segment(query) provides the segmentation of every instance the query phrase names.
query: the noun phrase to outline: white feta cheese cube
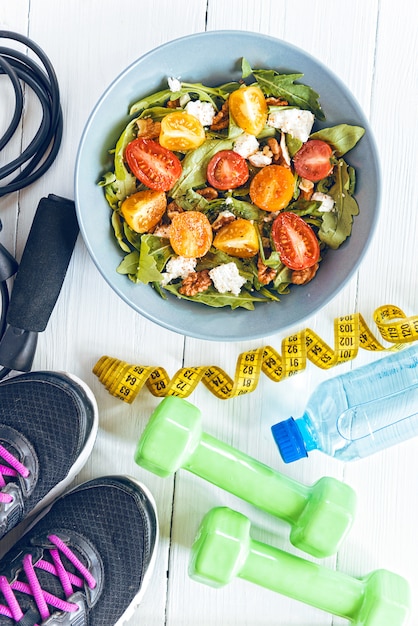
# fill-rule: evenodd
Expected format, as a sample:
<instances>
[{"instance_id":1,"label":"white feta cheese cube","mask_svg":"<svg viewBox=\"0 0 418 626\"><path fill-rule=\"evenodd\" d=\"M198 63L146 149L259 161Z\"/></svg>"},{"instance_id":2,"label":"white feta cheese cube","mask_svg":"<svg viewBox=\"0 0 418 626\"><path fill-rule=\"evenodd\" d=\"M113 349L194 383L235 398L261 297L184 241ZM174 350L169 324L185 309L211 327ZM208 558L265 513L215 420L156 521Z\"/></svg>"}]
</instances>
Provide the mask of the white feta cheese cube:
<instances>
[{"instance_id":1,"label":"white feta cheese cube","mask_svg":"<svg viewBox=\"0 0 418 626\"><path fill-rule=\"evenodd\" d=\"M312 194L311 199L317 201L321 202L321 205L318 210L322 212L331 212L333 209L335 204L333 199L330 195L320 192L316 192Z\"/></svg>"},{"instance_id":2,"label":"white feta cheese cube","mask_svg":"<svg viewBox=\"0 0 418 626\"><path fill-rule=\"evenodd\" d=\"M194 258L187 258L179 256L170 258L166 265L166 270L163 274L162 284L165 285L177 278L185 278L191 273L195 271L197 260Z\"/></svg>"},{"instance_id":3,"label":"white feta cheese cube","mask_svg":"<svg viewBox=\"0 0 418 626\"><path fill-rule=\"evenodd\" d=\"M233 147L233 151L239 154L244 158L247 158L257 152L259 148L259 143L255 136L246 133L242 133L235 141Z\"/></svg>"},{"instance_id":4,"label":"white feta cheese cube","mask_svg":"<svg viewBox=\"0 0 418 626\"><path fill-rule=\"evenodd\" d=\"M247 280L241 276L235 263L230 261L230 263L219 265L209 271L210 277L214 284L216 290L220 293L225 293L230 292L237 296L240 294L241 288Z\"/></svg>"},{"instance_id":5,"label":"white feta cheese cube","mask_svg":"<svg viewBox=\"0 0 418 626\"><path fill-rule=\"evenodd\" d=\"M197 118L203 126L210 126L216 113L216 112L213 106L210 102L203 102L199 100L194 101L190 100L186 105L185 109L187 113Z\"/></svg>"},{"instance_id":6,"label":"white feta cheese cube","mask_svg":"<svg viewBox=\"0 0 418 626\"><path fill-rule=\"evenodd\" d=\"M272 156L261 151L259 151L249 156L248 160L254 167L258 167L260 168L271 164L272 162Z\"/></svg>"},{"instance_id":7,"label":"white feta cheese cube","mask_svg":"<svg viewBox=\"0 0 418 626\"><path fill-rule=\"evenodd\" d=\"M310 134L314 123L314 116L310 111L293 108L294 109L289 109L277 110L270 113L267 122L268 125L281 130L286 133L291 134L294 138L298 139L304 143L308 140Z\"/></svg>"},{"instance_id":8,"label":"white feta cheese cube","mask_svg":"<svg viewBox=\"0 0 418 626\"><path fill-rule=\"evenodd\" d=\"M180 91L181 87L181 83L180 80L174 77L168 77L167 81L170 91L174 93Z\"/></svg>"}]
</instances>

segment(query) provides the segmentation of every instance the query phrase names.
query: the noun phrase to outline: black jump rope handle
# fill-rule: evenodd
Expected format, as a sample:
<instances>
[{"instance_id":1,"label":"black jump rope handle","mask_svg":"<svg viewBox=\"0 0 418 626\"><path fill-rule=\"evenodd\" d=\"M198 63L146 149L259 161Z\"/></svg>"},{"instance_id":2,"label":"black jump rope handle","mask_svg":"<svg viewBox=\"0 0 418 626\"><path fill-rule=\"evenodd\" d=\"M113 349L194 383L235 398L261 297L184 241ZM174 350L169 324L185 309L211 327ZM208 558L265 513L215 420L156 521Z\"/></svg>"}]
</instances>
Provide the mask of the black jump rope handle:
<instances>
[{"instance_id":1,"label":"black jump rope handle","mask_svg":"<svg viewBox=\"0 0 418 626\"><path fill-rule=\"evenodd\" d=\"M6 320L8 325L0 342L0 365L11 370L22 371L30 371L35 353L38 333L44 331L59 295L68 267L79 230L73 201L51 194L39 202L13 286Z\"/></svg>"}]
</instances>

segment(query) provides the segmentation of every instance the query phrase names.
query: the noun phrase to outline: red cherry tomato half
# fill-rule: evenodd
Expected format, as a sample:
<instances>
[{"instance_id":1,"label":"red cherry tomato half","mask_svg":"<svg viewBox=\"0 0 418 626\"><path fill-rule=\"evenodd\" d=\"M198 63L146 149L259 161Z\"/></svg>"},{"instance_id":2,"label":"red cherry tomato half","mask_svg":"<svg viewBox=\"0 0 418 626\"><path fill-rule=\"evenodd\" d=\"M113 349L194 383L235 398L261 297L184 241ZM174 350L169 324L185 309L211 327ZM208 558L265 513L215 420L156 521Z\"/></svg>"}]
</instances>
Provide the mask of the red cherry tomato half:
<instances>
[{"instance_id":1,"label":"red cherry tomato half","mask_svg":"<svg viewBox=\"0 0 418 626\"><path fill-rule=\"evenodd\" d=\"M273 222L272 231L272 238L275 246L280 255L282 263L293 270L300 270L308 268L314 265L318 262L320 254L319 242L312 228L299 216L291 212L281 212Z\"/></svg>"},{"instance_id":2,"label":"red cherry tomato half","mask_svg":"<svg viewBox=\"0 0 418 626\"><path fill-rule=\"evenodd\" d=\"M332 154L332 149L330 145L323 141L318 139L307 140L293 158L294 168L298 175L312 182L316 182L328 176L332 170L333 166L330 161Z\"/></svg>"},{"instance_id":3,"label":"red cherry tomato half","mask_svg":"<svg viewBox=\"0 0 418 626\"><path fill-rule=\"evenodd\" d=\"M126 160L131 171L138 180L151 189L159 191L167 191L171 189L182 173L182 169L181 162L175 154L152 139L139 138L132 141L126 146L125 155Z\"/></svg>"},{"instance_id":4,"label":"red cherry tomato half","mask_svg":"<svg viewBox=\"0 0 418 626\"><path fill-rule=\"evenodd\" d=\"M237 153L231 150L223 150L215 154L208 163L207 170L207 179L210 185L215 188L221 190L226 190L236 188L246 183L249 177L249 170L245 159Z\"/></svg>"}]
</instances>

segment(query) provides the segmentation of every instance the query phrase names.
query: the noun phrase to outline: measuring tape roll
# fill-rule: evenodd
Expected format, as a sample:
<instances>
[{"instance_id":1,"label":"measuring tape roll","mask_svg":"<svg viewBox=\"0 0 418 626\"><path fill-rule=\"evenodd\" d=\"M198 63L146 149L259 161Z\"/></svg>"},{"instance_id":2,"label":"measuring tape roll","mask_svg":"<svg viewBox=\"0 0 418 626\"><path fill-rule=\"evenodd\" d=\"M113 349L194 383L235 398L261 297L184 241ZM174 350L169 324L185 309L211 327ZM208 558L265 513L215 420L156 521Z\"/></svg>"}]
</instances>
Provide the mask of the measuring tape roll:
<instances>
[{"instance_id":1,"label":"measuring tape roll","mask_svg":"<svg viewBox=\"0 0 418 626\"><path fill-rule=\"evenodd\" d=\"M360 313L356 313L336 318L334 322L334 334L335 348L333 349L314 332L308 328L283 339L281 356L271 345L241 353L238 358L233 379L221 368L216 365L180 368L171 380L164 367L156 366L133 365L109 356L102 356L92 369L111 395L131 404L145 384L155 397L174 395L185 398L193 392L200 381L219 399L228 399L255 391L261 372L276 383L305 369L308 360L321 369L328 369L355 358L360 347L369 351L392 351L401 349L408 343L418 340L418 316L407 317L399 307L392 305L386 305L378 308L374 313L374 320L383 339L393 344L387 348L379 342L369 328Z\"/></svg>"}]
</instances>

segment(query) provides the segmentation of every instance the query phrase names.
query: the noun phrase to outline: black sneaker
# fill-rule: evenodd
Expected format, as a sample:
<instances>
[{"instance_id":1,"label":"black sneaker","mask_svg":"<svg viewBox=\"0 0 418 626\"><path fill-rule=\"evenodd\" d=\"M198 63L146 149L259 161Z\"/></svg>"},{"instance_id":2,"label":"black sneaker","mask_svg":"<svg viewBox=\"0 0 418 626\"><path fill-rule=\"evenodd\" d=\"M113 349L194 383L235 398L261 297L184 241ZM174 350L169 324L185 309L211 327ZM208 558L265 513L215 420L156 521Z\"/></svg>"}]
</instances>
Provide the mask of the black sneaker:
<instances>
[{"instance_id":1,"label":"black sneaker","mask_svg":"<svg viewBox=\"0 0 418 626\"><path fill-rule=\"evenodd\" d=\"M80 380L72 375L52 372L32 372L16 376L0 383L0 539L23 520L48 504L66 488L85 464L94 445L98 427L98 414L96 402L90 389Z\"/></svg>"},{"instance_id":2,"label":"black sneaker","mask_svg":"<svg viewBox=\"0 0 418 626\"><path fill-rule=\"evenodd\" d=\"M0 561L0 626L22 625L69 626L119 626L131 617L142 597L153 569L158 539L158 524L154 500L145 488L129 477L110 476L92 480L73 489L59 498L41 518Z\"/></svg>"}]
</instances>

